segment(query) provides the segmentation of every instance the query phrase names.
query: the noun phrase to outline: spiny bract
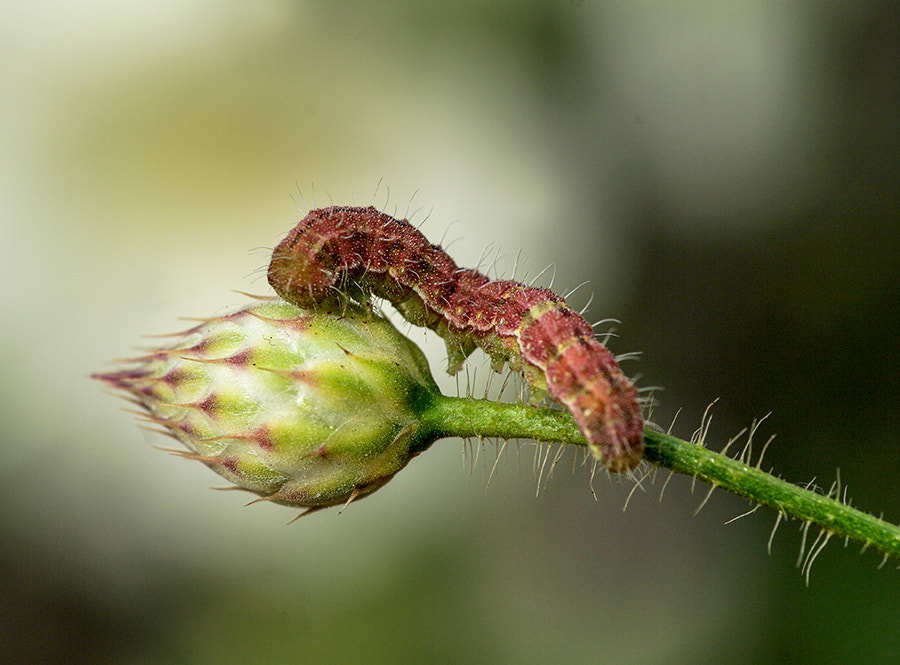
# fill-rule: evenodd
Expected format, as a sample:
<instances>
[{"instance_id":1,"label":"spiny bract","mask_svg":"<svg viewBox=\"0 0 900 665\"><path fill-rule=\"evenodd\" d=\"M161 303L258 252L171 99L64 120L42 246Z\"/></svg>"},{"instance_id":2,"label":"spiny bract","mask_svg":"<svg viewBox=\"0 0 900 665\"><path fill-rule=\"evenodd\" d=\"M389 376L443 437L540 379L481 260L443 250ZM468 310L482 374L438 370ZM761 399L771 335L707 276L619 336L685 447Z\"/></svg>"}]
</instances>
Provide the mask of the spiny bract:
<instances>
[{"instance_id":1,"label":"spiny bract","mask_svg":"<svg viewBox=\"0 0 900 665\"><path fill-rule=\"evenodd\" d=\"M366 308L349 308L338 314L302 310L279 299L250 305L231 314L209 319L178 335L175 344L126 361L132 368L93 376L123 392L147 412L146 420L160 427L190 450L176 454L200 461L240 488L259 494L260 499L313 510L351 502L381 487L434 440L420 425L416 414L439 393L422 352L382 317Z\"/></svg>"}]
</instances>

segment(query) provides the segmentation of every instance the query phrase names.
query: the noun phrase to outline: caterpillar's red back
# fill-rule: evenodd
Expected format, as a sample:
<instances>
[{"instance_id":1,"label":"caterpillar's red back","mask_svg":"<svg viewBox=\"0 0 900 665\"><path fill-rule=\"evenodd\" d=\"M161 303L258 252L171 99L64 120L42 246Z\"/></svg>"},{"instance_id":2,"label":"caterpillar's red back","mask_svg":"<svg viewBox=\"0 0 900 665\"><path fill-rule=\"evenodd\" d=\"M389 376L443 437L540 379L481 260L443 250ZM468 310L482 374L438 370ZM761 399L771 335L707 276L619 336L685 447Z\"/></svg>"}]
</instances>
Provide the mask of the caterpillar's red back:
<instances>
[{"instance_id":1,"label":"caterpillar's red back","mask_svg":"<svg viewBox=\"0 0 900 665\"><path fill-rule=\"evenodd\" d=\"M622 372L611 353L596 340L591 326L554 292L507 280L492 280L477 271L462 269L438 246L431 244L421 232L404 220L398 220L373 208L335 206L311 211L274 250L268 273L269 283L282 298L301 307L340 305L342 298L365 299L372 294L390 301L409 322L435 330L445 341L448 349L448 371L454 374L477 346L490 355L493 368L499 372L506 363L523 373L537 395L546 394L566 406L575 417L594 454L609 471L621 472L635 468L641 460L643 423L635 389Z\"/></svg>"}]
</instances>

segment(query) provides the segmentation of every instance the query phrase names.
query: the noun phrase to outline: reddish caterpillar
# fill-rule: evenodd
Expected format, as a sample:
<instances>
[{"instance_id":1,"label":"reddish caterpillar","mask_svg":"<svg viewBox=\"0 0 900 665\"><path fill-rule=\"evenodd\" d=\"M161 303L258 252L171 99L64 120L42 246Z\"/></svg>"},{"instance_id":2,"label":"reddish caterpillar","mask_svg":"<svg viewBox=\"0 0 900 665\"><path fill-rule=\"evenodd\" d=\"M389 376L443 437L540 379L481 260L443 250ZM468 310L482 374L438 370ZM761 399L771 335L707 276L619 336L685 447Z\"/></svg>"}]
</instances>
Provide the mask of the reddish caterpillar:
<instances>
[{"instance_id":1,"label":"reddish caterpillar","mask_svg":"<svg viewBox=\"0 0 900 665\"><path fill-rule=\"evenodd\" d=\"M537 398L547 394L570 410L587 440L592 453L609 471L622 472L635 468L641 460L643 422L635 388L623 374L611 353L596 340L591 326L552 291L506 280L492 280L477 271L459 268L450 256L405 220L398 220L373 208L334 206L310 211L274 250L268 272L268 282L283 299L300 307L337 306L347 296L362 301L372 294L389 301L411 324L428 327L444 339L448 352L448 371L455 374L477 346L490 355L493 370L500 371L507 362L512 370L522 371Z\"/></svg>"}]
</instances>

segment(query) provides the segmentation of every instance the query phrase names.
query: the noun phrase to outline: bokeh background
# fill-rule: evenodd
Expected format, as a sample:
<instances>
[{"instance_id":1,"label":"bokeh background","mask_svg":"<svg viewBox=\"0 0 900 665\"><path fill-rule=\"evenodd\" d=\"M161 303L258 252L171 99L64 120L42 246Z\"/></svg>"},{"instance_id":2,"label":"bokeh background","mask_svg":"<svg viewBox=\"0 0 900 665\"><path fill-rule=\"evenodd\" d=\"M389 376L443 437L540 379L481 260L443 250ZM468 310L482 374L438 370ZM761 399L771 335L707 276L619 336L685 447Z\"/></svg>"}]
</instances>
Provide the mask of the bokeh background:
<instances>
[{"instance_id":1,"label":"bokeh background","mask_svg":"<svg viewBox=\"0 0 900 665\"><path fill-rule=\"evenodd\" d=\"M31 663L704 663L887 663L900 652L898 563L832 540L815 562L808 587L796 567L802 537L797 523L782 524L766 552L775 514L765 509L726 525L750 506L719 490L695 516L707 488L673 477L659 500L666 473L633 494L629 479L596 479L566 456L537 497L531 445L511 448L488 485L496 445L472 459L459 439L439 442L375 496L342 512L325 511L285 527L294 512L207 489L220 481L209 470L154 449L170 441L143 431L89 375L146 343L140 335L180 330L179 316L213 316L247 302L234 289L266 294L265 255L310 204L369 203L411 218L458 259L509 277L515 263L533 276L552 263L560 291L590 280L570 301L580 307L593 295L589 318L619 318L614 352L642 351L642 360L624 366L646 386L662 386L653 420L689 437L714 398L709 443L714 448L768 412L759 440L776 433L765 464L789 480L828 487L839 473L854 505L899 522L898 225L900 21L891 3L863 2L359 2L217 1L31 2L7 0L0 6L0 279L3 289L0 395L1 661ZM439 374L444 360L439 343L415 330ZM484 361L475 357L460 385L485 379Z\"/></svg>"}]
</instances>

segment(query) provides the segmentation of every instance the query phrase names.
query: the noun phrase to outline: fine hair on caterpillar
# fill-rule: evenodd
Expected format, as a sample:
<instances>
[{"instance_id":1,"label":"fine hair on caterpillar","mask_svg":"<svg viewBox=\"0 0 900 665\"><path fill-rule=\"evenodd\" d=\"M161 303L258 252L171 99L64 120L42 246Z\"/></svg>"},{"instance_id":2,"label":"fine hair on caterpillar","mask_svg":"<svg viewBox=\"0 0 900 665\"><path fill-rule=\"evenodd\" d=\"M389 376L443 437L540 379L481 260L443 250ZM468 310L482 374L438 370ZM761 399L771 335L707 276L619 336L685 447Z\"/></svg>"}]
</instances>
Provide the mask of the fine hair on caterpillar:
<instances>
[{"instance_id":1,"label":"fine hair on caterpillar","mask_svg":"<svg viewBox=\"0 0 900 665\"><path fill-rule=\"evenodd\" d=\"M446 342L449 373L456 373L476 347L485 350L495 371L502 371L504 365L523 373L537 399L547 395L570 410L588 442L590 450L605 468L616 473L632 470L641 462L644 425L635 388L622 372L611 352L596 339L591 325L550 289L531 287L513 280L493 280L478 271L458 267L451 257L405 220L398 220L372 207L333 206L310 211L275 248L268 270L268 281L281 298L300 307L339 307L348 298L364 302L371 294L390 302L409 323L432 329Z\"/></svg>"}]
</instances>

